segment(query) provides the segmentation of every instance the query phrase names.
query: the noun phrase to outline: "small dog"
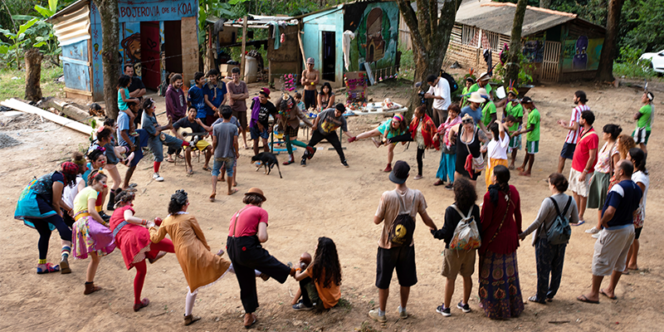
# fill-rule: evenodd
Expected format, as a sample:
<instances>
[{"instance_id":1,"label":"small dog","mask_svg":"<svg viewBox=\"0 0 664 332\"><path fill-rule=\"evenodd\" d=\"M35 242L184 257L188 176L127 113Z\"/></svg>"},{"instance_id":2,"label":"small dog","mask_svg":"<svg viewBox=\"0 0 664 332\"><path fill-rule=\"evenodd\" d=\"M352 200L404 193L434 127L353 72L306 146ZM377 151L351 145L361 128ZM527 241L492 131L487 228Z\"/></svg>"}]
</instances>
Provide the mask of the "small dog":
<instances>
[{"instance_id":1,"label":"small dog","mask_svg":"<svg viewBox=\"0 0 664 332\"><path fill-rule=\"evenodd\" d=\"M262 152L252 157L251 160L252 163L259 161L261 162L261 166L257 167L256 172L263 166L265 168L263 172L267 175L271 174L270 173L272 168L276 165L281 179L282 178L281 171L280 173L279 163L276 156L274 154L267 152Z\"/></svg>"}]
</instances>

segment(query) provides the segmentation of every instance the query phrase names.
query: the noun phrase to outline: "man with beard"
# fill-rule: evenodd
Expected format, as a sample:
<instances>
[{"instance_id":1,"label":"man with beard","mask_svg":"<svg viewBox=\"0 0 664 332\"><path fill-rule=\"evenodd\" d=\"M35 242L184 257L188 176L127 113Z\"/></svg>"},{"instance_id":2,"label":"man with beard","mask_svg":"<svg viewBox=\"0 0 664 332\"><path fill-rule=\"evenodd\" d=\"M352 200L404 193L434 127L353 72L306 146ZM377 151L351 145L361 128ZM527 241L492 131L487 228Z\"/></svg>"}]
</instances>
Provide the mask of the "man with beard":
<instances>
[{"instance_id":1,"label":"man with beard","mask_svg":"<svg viewBox=\"0 0 664 332\"><path fill-rule=\"evenodd\" d=\"M586 104L587 100L586 93L580 90L575 92L573 99L576 106L573 110L571 115L570 122L566 123L563 119L556 122L562 127L569 130L559 158L559 162L557 172L562 174L565 166L566 159L572 160L575 152L576 146L581 134L582 128L579 124L582 111L590 111L590 108Z\"/></svg>"}]
</instances>

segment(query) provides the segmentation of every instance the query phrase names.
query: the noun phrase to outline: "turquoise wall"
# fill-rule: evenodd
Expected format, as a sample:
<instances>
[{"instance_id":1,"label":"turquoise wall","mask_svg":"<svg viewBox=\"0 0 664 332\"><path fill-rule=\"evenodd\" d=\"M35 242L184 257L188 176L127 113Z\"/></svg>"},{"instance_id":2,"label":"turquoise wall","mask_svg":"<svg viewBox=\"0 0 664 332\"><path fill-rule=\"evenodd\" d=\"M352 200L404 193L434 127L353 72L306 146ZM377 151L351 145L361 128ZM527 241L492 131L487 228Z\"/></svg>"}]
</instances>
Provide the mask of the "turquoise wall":
<instances>
[{"instance_id":1,"label":"turquoise wall","mask_svg":"<svg viewBox=\"0 0 664 332\"><path fill-rule=\"evenodd\" d=\"M337 45L335 55L335 83L338 85L343 83L343 56L341 44L342 44L343 24L343 9L335 9L327 11L309 16L303 19L304 27L303 29L304 33L302 42L306 59L310 57L315 58L315 70L322 71L322 31L331 31L335 32L335 44Z\"/></svg>"}]
</instances>

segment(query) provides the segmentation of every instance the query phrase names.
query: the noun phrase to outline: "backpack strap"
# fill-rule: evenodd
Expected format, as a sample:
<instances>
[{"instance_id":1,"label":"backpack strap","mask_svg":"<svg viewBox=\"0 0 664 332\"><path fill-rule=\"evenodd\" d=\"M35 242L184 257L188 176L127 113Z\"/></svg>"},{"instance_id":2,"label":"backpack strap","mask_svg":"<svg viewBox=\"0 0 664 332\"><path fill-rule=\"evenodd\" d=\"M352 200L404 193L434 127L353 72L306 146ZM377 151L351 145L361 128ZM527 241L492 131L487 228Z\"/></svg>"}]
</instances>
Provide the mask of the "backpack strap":
<instances>
[{"instance_id":1,"label":"backpack strap","mask_svg":"<svg viewBox=\"0 0 664 332\"><path fill-rule=\"evenodd\" d=\"M568 199L568 201L564 209L562 217L566 217L565 216L571 204L572 198L571 195Z\"/></svg>"},{"instance_id":2,"label":"backpack strap","mask_svg":"<svg viewBox=\"0 0 664 332\"><path fill-rule=\"evenodd\" d=\"M557 203L553 197L549 197L549 198L553 204L555 208L557 215L557 216L561 216L562 217L560 213L559 207L558 207ZM568 204L569 206L569 201Z\"/></svg>"},{"instance_id":3,"label":"backpack strap","mask_svg":"<svg viewBox=\"0 0 664 332\"><path fill-rule=\"evenodd\" d=\"M455 204L450 205L453 207L462 218L462 221L468 220L471 218L474 207L472 205L467 215L465 217L464 215L460 209Z\"/></svg>"}]
</instances>

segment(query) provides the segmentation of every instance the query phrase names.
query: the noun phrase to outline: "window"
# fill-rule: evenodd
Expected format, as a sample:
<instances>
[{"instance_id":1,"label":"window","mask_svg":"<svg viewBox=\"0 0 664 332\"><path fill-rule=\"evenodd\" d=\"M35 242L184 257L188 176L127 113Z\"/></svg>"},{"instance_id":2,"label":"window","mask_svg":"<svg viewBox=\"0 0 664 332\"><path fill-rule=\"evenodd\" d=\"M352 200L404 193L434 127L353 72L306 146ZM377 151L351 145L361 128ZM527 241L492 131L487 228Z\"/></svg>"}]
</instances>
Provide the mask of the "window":
<instances>
[{"instance_id":1,"label":"window","mask_svg":"<svg viewBox=\"0 0 664 332\"><path fill-rule=\"evenodd\" d=\"M462 36L462 44L477 47L478 43L479 33L479 29L471 26L463 25Z\"/></svg>"}]
</instances>

